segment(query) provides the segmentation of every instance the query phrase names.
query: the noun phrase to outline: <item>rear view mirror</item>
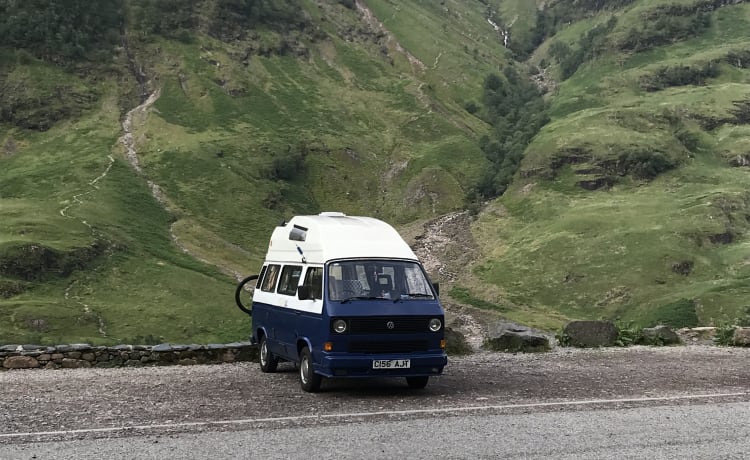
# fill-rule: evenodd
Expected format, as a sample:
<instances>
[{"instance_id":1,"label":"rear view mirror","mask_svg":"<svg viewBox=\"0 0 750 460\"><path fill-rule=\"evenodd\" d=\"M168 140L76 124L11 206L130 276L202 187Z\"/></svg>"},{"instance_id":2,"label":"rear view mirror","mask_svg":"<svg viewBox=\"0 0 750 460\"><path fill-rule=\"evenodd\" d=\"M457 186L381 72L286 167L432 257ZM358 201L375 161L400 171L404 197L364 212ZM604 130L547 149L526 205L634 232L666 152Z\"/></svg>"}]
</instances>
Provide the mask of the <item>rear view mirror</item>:
<instances>
[{"instance_id":1,"label":"rear view mirror","mask_svg":"<svg viewBox=\"0 0 750 460\"><path fill-rule=\"evenodd\" d=\"M297 288L297 295L300 300L306 300L310 299L314 300L312 296L311 287L308 285L302 285Z\"/></svg>"},{"instance_id":2,"label":"rear view mirror","mask_svg":"<svg viewBox=\"0 0 750 460\"><path fill-rule=\"evenodd\" d=\"M432 285L435 291L436 295L438 295L439 297L440 291L439 286L439 282L433 282Z\"/></svg>"}]
</instances>

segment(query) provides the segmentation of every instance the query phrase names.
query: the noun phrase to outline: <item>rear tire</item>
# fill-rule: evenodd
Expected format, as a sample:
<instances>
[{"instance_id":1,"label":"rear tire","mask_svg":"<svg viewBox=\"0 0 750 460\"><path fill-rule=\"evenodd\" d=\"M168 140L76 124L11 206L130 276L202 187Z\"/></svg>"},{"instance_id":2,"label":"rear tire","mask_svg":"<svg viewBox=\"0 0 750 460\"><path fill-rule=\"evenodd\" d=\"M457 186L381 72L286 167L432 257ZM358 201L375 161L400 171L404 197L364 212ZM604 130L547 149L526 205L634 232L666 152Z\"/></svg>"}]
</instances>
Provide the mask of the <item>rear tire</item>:
<instances>
[{"instance_id":1,"label":"rear tire","mask_svg":"<svg viewBox=\"0 0 750 460\"><path fill-rule=\"evenodd\" d=\"M308 347L304 347L300 354L299 372L300 384L303 391L313 393L319 391L321 385L322 377L314 372L311 354Z\"/></svg>"},{"instance_id":2,"label":"rear tire","mask_svg":"<svg viewBox=\"0 0 750 460\"><path fill-rule=\"evenodd\" d=\"M416 389L421 389L425 388L429 380L429 376L420 376L418 377L406 377L407 383L409 388Z\"/></svg>"},{"instance_id":3,"label":"rear tire","mask_svg":"<svg viewBox=\"0 0 750 460\"><path fill-rule=\"evenodd\" d=\"M268 348L267 342L267 338L263 336L260 342L260 354L259 358L260 368L262 372L267 373L271 373L276 371L279 361L277 357L272 354Z\"/></svg>"}]
</instances>

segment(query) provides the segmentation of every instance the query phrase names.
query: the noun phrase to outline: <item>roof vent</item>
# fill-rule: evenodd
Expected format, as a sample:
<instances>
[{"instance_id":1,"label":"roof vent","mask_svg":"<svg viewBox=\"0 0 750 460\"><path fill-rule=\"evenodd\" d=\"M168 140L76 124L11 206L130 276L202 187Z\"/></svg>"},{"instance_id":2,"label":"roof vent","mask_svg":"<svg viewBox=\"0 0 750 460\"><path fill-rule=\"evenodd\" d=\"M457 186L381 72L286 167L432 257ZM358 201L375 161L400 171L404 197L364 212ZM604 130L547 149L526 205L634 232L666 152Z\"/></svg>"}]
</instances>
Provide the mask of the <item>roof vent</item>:
<instances>
[{"instance_id":1,"label":"roof vent","mask_svg":"<svg viewBox=\"0 0 750 460\"><path fill-rule=\"evenodd\" d=\"M327 217L347 217L345 216L347 215L342 212L322 212L318 215L320 216Z\"/></svg>"}]
</instances>

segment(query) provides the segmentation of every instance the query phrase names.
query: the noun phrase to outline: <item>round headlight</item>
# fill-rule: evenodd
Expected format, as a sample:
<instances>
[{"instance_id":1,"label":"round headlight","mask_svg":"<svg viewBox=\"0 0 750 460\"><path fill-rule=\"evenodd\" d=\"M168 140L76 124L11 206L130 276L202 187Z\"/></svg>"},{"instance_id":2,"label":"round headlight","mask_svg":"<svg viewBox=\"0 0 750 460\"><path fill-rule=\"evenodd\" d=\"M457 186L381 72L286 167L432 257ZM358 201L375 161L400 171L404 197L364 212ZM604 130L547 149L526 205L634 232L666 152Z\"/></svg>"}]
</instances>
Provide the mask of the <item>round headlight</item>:
<instances>
[{"instance_id":1,"label":"round headlight","mask_svg":"<svg viewBox=\"0 0 750 460\"><path fill-rule=\"evenodd\" d=\"M431 318L428 325L430 331L435 332L439 331L442 327L442 323L440 319L436 318Z\"/></svg>"},{"instance_id":2,"label":"round headlight","mask_svg":"<svg viewBox=\"0 0 750 460\"><path fill-rule=\"evenodd\" d=\"M344 333L347 329L347 322L341 319L338 319L333 322L333 328L335 332L340 333Z\"/></svg>"}]
</instances>

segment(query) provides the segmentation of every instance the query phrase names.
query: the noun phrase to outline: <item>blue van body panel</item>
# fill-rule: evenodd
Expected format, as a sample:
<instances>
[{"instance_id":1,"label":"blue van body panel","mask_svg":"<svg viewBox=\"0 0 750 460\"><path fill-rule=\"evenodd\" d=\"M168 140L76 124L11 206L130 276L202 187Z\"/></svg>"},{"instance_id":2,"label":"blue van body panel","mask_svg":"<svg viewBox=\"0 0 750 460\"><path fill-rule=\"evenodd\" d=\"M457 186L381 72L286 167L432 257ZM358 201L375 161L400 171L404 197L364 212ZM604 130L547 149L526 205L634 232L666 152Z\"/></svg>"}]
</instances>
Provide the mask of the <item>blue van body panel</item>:
<instances>
[{"instance_id":1,"label":"blue van body panel","mask_svg":"<svg viewBox=\"0 0 750 460\"><path fill-rule=\"evenodd\" d=\"M444 328L437 332L430 332L425 327L424 332L410 331L403 333L380 333L364 332L339 334L331 330L331 320L338 318L355 319L362 318L369 322L380 322L384 324L390 321L399 324L407 317L410 321L422 319L426 325L429 318L438 318L444 322L444 313L438 301L434 299L399 300L377 299L356 300L343 303L326 301L321 315L260 303L253 303L254 321L254 340L259 341L259 334L267 333L269 351L286 361L299 362L300 343L307 345L312 353L314 372L327 377L373 377L382 376L403 377L440 375L447 364L447 356L440 343L444 338ZM373 369L373 360L395 360L408 359L411 367L404 369ZM324 351L323 346L327 341L334 348L329 352ZM354 346L358 352L352 352Z\"/></svg>"},{"instance_id":2,"label":"blue van body panel","mask_svg":"<svg viewBox=\"0 0 750 460\"><path fill-rule=\"evenodd\" d=\"M266 336L268 343L268 350L275 355L285 360L296 362L298 359L301 342L305 342L312 351L315 343L319 343L324 337L320 332L327 331L327 326L323 326L323 316L268 304L253 302L253 334L251 341L255 343L259 343L261 334Z\"/></svg>"}]
</instances>

